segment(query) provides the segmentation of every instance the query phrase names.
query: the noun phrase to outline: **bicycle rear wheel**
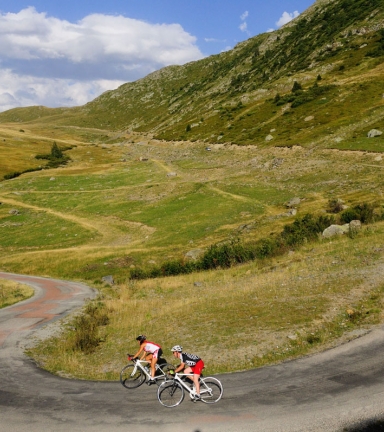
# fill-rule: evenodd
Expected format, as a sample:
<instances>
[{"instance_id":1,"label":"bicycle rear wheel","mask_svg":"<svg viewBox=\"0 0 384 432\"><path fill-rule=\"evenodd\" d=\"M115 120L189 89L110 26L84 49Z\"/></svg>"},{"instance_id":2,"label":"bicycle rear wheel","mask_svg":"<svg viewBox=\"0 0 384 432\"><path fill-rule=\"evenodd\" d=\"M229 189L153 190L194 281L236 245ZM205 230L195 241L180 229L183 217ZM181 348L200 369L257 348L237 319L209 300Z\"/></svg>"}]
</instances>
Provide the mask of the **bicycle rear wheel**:
<instances>
[{"instance_id":1,"label":"bicycle rear wheel","mask_svg":"<svg viewBox=\"0 0 384 432\"><path fill-rule=\"evenodd\" d=\"M146 378L144 374L141 369L140 369L133 364L129 364L123 368L120 373L120 381L123 386L129 389L136 388L143 384Z\"/></svg>"},{"instance_id":2,"label":"bicycle rear wheel","mask_svg":"<svg viewBox=\"0 0 384 432\"><path fill-rule=\"evenodd\" d=\"M174 381L166 381L159 386L157 395L159 401L163 406L168 407L174 407L179 405L183 401L184 397L184 390L180 384Z\"/></svg>"},{"instance_id":3,"label":"bicycle rear wheel","mask_svg":"<svg viewBox=\"0 0 384 432\"><path fill-rule=\"evenodd\" d=\"M214 403L218 402L221 398L223 393L223 388L221 382L215 378L211 377L207 377L200 380L200 394L201 400L205 403Z\"/></svg>"}]
</instances>

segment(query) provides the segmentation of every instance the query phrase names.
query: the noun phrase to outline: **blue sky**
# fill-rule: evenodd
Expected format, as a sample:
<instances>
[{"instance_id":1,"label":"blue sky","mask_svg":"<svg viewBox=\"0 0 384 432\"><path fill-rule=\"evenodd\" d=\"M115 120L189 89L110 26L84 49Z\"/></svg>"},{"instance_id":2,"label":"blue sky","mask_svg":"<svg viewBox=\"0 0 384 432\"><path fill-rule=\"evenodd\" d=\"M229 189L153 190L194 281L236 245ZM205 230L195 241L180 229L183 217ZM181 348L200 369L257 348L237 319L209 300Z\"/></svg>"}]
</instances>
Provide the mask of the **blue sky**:
<instances>
[{"instance_id":1,"label":"blue sky","mask_svg":"<svg viewBox=\"0 0 384 432\"><path fill-rule=\"evenodd\" d=\"M106 90L113 89L126 82L134 81L153 71L172 64L182 64L233 48L237 43L258 34L277 29L297 16L313 4L315 0L89 0L6 0L0 0L0 111L20 106L43 105L51 107L81 105L93 99Z\"/></svg>"}]
</instances>

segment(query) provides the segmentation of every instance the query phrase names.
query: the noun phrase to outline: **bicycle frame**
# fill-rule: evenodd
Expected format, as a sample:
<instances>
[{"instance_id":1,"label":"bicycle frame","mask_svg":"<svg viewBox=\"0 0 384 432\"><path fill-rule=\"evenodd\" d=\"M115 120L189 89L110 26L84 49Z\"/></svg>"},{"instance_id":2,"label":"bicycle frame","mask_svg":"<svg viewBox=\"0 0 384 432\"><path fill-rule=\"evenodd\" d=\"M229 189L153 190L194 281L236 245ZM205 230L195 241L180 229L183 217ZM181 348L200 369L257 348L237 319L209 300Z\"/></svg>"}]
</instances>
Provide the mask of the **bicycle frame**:
<instances>
[{"instance_id":1,"label":"bicycle frame","mask_svg":"<svg viewBox=\"0 0 384 432\"><path fill-rule=\"evenodd\" d=\"M150 362L145 359L137 359L133 360L131 355L128 356L129 363L121 370L120 375L120 381L123 386L127 388L135 388L140 386L146 381L150 382L154 382L159 386L162 381L167 381L168 377L167 371L174 371L174 366L167 363L155 364L155 375L152 379L151 375Z\"/></svg>"},{"instance_id":2,"label":"bicycle frame","mask_svg":"<svg viewBox=\"0 0 384 432\"><path fill-rule=\"evenodd\" d=\"M152 378L150 372L150 367L148 366L150 362L146 360L137 359L133 362L135 365L135 369L134 367L132 374L136 373L137 368L140 368L143 372L149 381L149 379L152 379L157 380L161 378L162 379L167 376L163 371L160 366L160 365L156 363L155 366L155 370L161 372L161 376L156 376Z\"/></svg>"},{"instance_id":3,"label":"bicycle frame","mask_svg":"<svg viewBox=\"0 0 384 432\"><path fill-rule=\"evenodd\" d=\"M192 379L192 378L194 374L192 373L193 374L176 373L174 376L174 380L178 382L189 394L191 398L192 399L193 399L196 393L195 385ZM203 393L203 394L208 391L202 387L205 387L201 385L204 383L203 382L200 376L199 380L200 384L200 394ZM189 377L191 381L191 384L188 383L182 380L183 377ZM189 386L192 385L192 388Z\"/></svg>"}]
</instances>

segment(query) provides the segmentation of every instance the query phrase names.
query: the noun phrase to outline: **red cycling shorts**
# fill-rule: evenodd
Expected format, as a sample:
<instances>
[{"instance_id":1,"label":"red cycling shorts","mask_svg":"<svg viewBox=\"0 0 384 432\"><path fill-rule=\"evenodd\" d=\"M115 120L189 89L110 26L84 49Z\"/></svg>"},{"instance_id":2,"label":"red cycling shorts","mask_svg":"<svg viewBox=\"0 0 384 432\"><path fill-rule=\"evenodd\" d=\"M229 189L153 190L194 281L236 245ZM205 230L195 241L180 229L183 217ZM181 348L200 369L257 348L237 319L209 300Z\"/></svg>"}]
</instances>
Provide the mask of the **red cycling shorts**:
<instances>
[{"instance_id":1,"label":"red cycling shorts","mask_svg":"<svg viewBox=\"0 0 384 432\"><path fill-rule=\"evenodd\" d=\"M204 367L204 362L200 359L196 364L195 366L191 367L193 374L201 375L202 371Z\"/></svg>"}]
</instances>

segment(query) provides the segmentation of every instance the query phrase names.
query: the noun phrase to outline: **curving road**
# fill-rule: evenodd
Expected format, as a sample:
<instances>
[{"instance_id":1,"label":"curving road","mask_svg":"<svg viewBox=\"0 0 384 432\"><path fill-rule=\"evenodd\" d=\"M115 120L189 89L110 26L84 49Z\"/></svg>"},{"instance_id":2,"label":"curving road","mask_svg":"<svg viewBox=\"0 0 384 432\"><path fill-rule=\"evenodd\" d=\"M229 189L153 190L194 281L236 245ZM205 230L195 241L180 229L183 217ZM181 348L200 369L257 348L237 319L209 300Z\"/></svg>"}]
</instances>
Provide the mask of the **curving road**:
<instances>
[{"instance_id":1,"label":"curving road","mask_svg":"<svg viewBox=\"0 0 384 432\"><path fill-rule=\"evenodd\" d=\"M171 409L163 408L156 399L156 388L143 385L138 389L130 391L122 387L119 382L94 382L69 380L57 377L39 369L23 354L23 350L32 337L45 329L47 323L58 320L82 304L86 298L92 297L96 294L87 286L78 283L5 273L0 272L0 278L10 279L31 285L37 293L33 298L0 311L0 432L54 432L69 431L74 432L103 431L181 431L189 432L258 431L267 432L367 430L378 430L355 426L366 420L372 423L384 417L384 332L382 327L376 328L364 336L339 347L320 354L270 367L250 371L218 376L224 387L224 398L216 405L194 404L186 399L179 407Z\"/></svg>"}]
</instances>

